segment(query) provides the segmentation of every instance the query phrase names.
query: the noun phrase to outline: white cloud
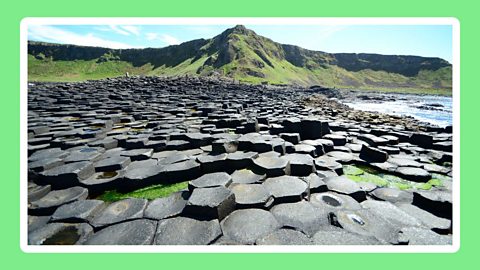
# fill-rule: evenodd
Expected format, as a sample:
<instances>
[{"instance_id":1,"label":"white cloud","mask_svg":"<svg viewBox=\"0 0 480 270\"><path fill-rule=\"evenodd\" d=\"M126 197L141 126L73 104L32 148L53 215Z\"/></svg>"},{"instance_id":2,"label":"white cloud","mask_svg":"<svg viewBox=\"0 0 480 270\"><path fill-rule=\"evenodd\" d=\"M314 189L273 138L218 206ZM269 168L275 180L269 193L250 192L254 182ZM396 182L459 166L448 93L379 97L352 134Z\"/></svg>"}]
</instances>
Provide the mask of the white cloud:
<instances>
[{"instance_id":1,"label":"white cloud","mask_svg":"<svg viewBox=\"0 0 480 270\"><path fill-rule=\"evenodd\" d=\"M126 26L119 26L123 29L137 36L141 35L140 34L140 28L137 26L128 25Z\"/></svg>"},{"instance_id":2,"label":"white cloud","mask_svg":"<svg viewBox=\"0 0 480 270\"><path fill-rule=\"evenodd\" d=\"M176 45L181 43L176 37L166 34L150 33L146 33L146 39L150 41L157 40L159 40L167 44L168 45Z\"/></svg>"},{"instance_id":3,"label":"white cloud","mask_svg":"<svg viewBox=\"0 0 480 270\"><path fill-rule=\"evenodd\" d=\"M137 46L132 46L125 43L107 40L94 36L94 34L90 33L83 35L67 31L53 26L43 25L29 25L28 32L29 40L45 41L58 43L79 45L86 46L91 46L104 47L116 49L134 48Z\"/></svg>"},{"instance_id":4,"label":"white cloud","mask_svg":"<svg viewBox=\"0 0 480 270\"><path fill-rule=\"evenodd\" d=\"M119 34L128 36L129 34L130 36L130 32L128 31L126 31L120 27L116 25L109 25L110 29Z\"/></svg>"}]
</instances>

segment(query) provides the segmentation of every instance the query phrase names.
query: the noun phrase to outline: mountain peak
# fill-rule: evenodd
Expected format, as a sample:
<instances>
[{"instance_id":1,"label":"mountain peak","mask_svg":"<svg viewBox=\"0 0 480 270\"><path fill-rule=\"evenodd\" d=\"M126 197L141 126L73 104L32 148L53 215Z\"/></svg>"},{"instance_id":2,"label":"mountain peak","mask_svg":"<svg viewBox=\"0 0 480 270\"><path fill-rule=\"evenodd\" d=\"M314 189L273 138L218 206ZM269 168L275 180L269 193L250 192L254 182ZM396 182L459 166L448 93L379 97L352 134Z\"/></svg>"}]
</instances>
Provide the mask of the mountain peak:
<instances>
[{"instance_id":1,"label":"mountain peak","mask_svg":"<svg viewBox=\"0 0 480 270\"><path fill-rule=\"evenodd\" d=\"M225 30L230 33L245 34L246 34L250 31L252 31L248 29L243 25L236 25L235 27Z\"/></svg>"}]
</instances>

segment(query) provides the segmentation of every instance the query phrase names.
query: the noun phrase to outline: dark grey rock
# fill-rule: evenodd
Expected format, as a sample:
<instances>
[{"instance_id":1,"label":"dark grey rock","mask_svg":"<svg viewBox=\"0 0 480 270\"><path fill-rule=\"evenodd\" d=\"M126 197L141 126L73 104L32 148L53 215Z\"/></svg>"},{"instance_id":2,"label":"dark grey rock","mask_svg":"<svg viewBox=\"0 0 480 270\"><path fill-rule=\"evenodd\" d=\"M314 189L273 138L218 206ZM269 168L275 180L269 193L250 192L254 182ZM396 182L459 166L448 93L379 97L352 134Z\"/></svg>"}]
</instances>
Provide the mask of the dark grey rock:
<instances>
[{"instance_id":1,"label":"dark grey rock","mask_svg":"<svg viewBox=\"0 0 480 270\"><path fill-rule=\"evenodd\" d=\"M289 162L290 166L290 174L296 176L307 176L316 171L314 163L314 160L312 156L304 154L288 154L283 157L283 158L287 160Z\"/></svg>"},{"instance_id":2,"label":"dark grey rock","mask_svg":"<svg viewBox=\"0 0 480 270\"><path fill-rule=\"evenodd\" d=\"M28 232L28 245L74 245L83 244L86 240L93 232L93 230L91 226L85 223L72 224L64 223L51 223L34 231Z\"/></svg>"},{"instance_id":3,"label":"dark grey rock","mask_svg":"<svg viewBox=\"0 0 480 270\"><path fill-rule=\"evenodd\" d=\"M272 194L275 200L275 203L294 202L299 201L303 198L308 195L309 189L308 184L304 181L297 177L289 176L281 176L279 177L269 178L264 181L262 185Z\"/></svg>"},{"instance_id":4,"label":"dark grey rock","mask_svg":"<svg viewBox=\"0 0 480 270\"><path fill-rule=\"evenodd\" d=\"M288 161L283 158L279 157L261 156L254 160L253 172L260 174L265 174L269 177L281 176L290 173L290 167Z\"/></svg>"},{"instance_id":5,"label":"dark grey rock","mask_svg":"<svg viewBox=\"0 0 480 270\"><path fill-rule=\"evenodd\" d=\"M145 210L144 214L145 218L156 219L158 220L176 216L182 213L187 203L188 199L190 195L187 191L178 192L174 193L167 197L163 198L159 198L154 200L149 203Z\"/></svg>"},{"instance_id":6,"label":"dark grey rock","mask_svg":"<svg viewBox=\"0 0 480 270\"><path fill-rule=\"evenodd\" d=\"M328 225L328 212L327 212L313 206L309 202L301 201L302 202L280 204L273 207L270 211L281 225L285 227L293 228L302 232L309 236L311 236L320 229L322 225Z\"/></svg>"},{"instance_id":7,"label":"dark grey rock","mask_svg":"<svg viewBox=\"0 0 480 270\"><path fill-rule=\"evenodd\" d=\"M235 194L235 200L237 208L268 208L273 202L273 197L263 185L259 184L236 184L231 187L232 192Z\"/></svg>"},{"instance_id":8,"label":"dark grey rock","mask_svg":"<svg viewBox=\"0 0 480 270\"><path fill-rule=\"evenodd\" d=\"M340 176L336 177L328 177L324 179L328 189L329 190L339 193L348 195L352 197L356 200L360 202L364 200L365 200L366 196L365 191L361 188L359 184L351 180L344 176Z\"/></svg>"},{"instance_id":9,"label":"dark grey rock","mask_svg":"<svg viewBox=\"0 0 480 270\"><path fill-rule=\"evenodd\" d=\"M28 208L29 214L42 215L50 215L60 206L72 202L79 200L85 200L88 196L88 190L84 188L80 187L73 187L68 189L58 190L54 190L50 192L46 195L35 201L30 202Z\"/></svg>"},{"instance_id":10,"label":"dark grey rock","mask_svg":"<svg viewBox=\"0 0 480 270\"><path fill-rule=\"evenodd\" d=\"M129 165L131 161L129 157L118 156L114 156L114 157L107 158L99 161L94 164L96 173L97 172L110 172L124 169L125 168Z\"/></svg>"},{"instance_id":11,"label":"dark grey rock","mask_svg":"<svg viewBox=\"0 0 480 270\"><path fill-rule=\"evenodd\" d=\"M136 219L138 220L129 221L109 226L97 232L92 236L84 243L87 245L148 245L152 244L154 238L155 232L157 225L157 221L154 221L146 219Z\"/></svg>"},{"instance_id":12,"label":"dark grey rock","mask_svg":"<svg viewBox=\"0 0 480 270\"><path fill-rule=\"evenodd\" d=\"M343 229L331 226L332 227L325 227L316 233L312 238L313 243L316 245L378 245L383 244L373 237L360 235L355 233L353 233Z\"/></svg>"},{"instance_id":13,"label":"dark grey rock","mask_svg":"<svg viewBox=\"0 0 480 270\"><path fill-rule=\"evenodd\" d=\"M374 214L394 223L399 224L406 227L416 226L422 226L422 223L416 218L410 215L393 204L389 202L372 200L367 200L361 203L363 208L368 209Z\"/></svg>"},{"instance_id":14,"label":"dark grey rock","mask_svg":"<svg viewBox=\"0 0 480 270\"><path fill-rule=\"evenodd\" d=\"M101 228L113 224L135 219L139 219L143 217L145 209L147 205L147 200L143 199L131 198L121 200L113 203L109 205L90 219L90 224L96 228Z\"/></svg>"},{"instance_id":15,"label":"dark grey rock","mask_svg":"<svg viewBox=\"0 0 480 270\"><path fill-rule=\"evenodd\" d=\"M201 221L185 217L177 217L159 221L156 233L154 244L159 245L206 245L212 242L222 234L218 220L205 221Z\"/></svg>"},{"instance_id":16,"label":"dark grey rock","mask_svg":"<svg viewBox=\"0 0 480 270\"><path fill-rule=\"evenodd\" d=\"M228 189L224 187L220 186L221 187L199 188L194 189L183 212L190 216L198 218L203 220L216 219L222 220L235 209L235 195Z\"/></svg>"},{"instance_id":17,"label":"dark grey rock","mask_svg":"<svg viewBox=\"0 0 480 270\"><path fill-rule=\"evenodd\" d=\"M52 186L48 185L43 186L39 185L34 184L36 183L30 182L28 184L28 200L29 202L38 200L39 199L47 194L51 191L51 187Z\"/></svg>"},{"instance_id":18,"label":"dark grey rock","mask_svg":"<svg viewBox=\"0 0 480 270\"><path fill-rule=\"evenodd\" d=\"M452 245L452 235L441 235L436 233L429 229L422 228L416 227L405 227L407 228L402 228L400 236L400 242L404 243L408 243L408 245Z\"/></svg>"},{"instance_id":19,"label":"dark grey rock","mask_svg":"<svg viewBox=\"0 0 480 270\"><path fill-rule=\"evenodd\" d=\"M189 182L189 190L191 191L197 188L220 187L218 186L227 187L232 183L232 177L228 174L224 172L216 172L218 173L213 173L205 174L198 178Z\"/></svg>"},{"instance_id":20,"label":"dark grey rock","mask_svg":"<svg viewBox=\"0 0 480 270\"><path fill-rule=\"evenodd\" d=\"M221 227L224 235L235 242L242 244L254 244L256 240L262 238L267 235L280 228L280 225L271 213L267 211L259 209L246 209L242 210L236 210L221 222Z\"/></svg>"},{"instance_id":21,"label":"dark grey rock","mask_svg":"<svg viewBox=\"0 0 480 270\"><path fill-rule=\"evenodd\" d=\"M363 208L356 200L349 196L332 192L323 192L321 193L314 193L310 195L310 202L313 206L318 208L327 210L328 211L333 212L341 210L357 210Z\"/></svg>"},{"instance_id":22,"label":"dark grey rock","mask_svg":"<svg viewBox=\"0 0 480 270\"><path fill-rule=\"evenodd\" d=\"M243 184L248 184L259 183L263 182L264 179L265 181L266 175L264 174L262 175L256 174L250 170L246 169L241 169L243 170L238 170L236 171L231 175L232 179L232 183Z\"/></svg>"},{"instance_id":23,"label":"dark grey rock","mask_svg":"<svg viewBox=\"0 0 480 270\"><path fill-rule=\"evenodd\" d=\"M450 232L452 223L450 220L443 218L438 217L430 213L415 206L410 204L401 203L396 205L405 212L417 219L422 223L424 227L437 230L441 232L446 232L446 233Z\"/></svg>"},{"instance_id":24,"label":"dark grey rock","mask_svg":"<svg viewBox=\"0 0 480 270\"><path fill-rule=\"evenodd\" d=\"M370 147L365 145L363 145L360 152L360 156L359 157L364 160L370 162L377 162L379 163L387 161L388 157L389 157L387 153L387 152L380 150L377 148Z\"/></svg>"},{"instance_id":25,"label":"dark grey rock","mask_svg":"<svg viewBox=\"0 0 480 270\"><path fill-rule=\"evenodd\" d=\"M287 229L280 229L269 234L261 238L256 241L256 245L311 245L313 244L311 239L301 232L295 230Z\"/></svg>"},{"instance_id":26,"label":"dark grey rock","mask_svg":"<svg viewBox=\"0 0 480 270\"><path fill-rule=\"evenodd\" d=\"M51 217L49 216L35 216L29 215L28 218L28 232L31 232L44 227L49 221Z\"/></svg>"},{"instance_id":27,"label":"dark grey rock","mask_svg":"<svg viewBox=\"0 0 480 270\"><path fill-rule=\"evenodd\" d=\"M420 168L404 167L398 167L395 172L400 176L405 179L417 182L426 182L432 178L431 174L425 170Z\"/></svg>"},{"instance_id":28,"label":"dark grey rock","mask_svg":"<svg viewBox=\"0 0 480 270\"><path fill-rule=\"evenodd\" d=\"M382 188L378 188L371 192L370 195L372 195L376 198L381 200L388 201L392 203L404 203L411 204L413 201L413 194L410 192L392 188L388 188L384 187Z\"/></svg>"},{"instance_id":29,"label":"dark grey rock","mask_svg":"<svg viewBox=\"0 0 480 270\"><path fill-rule=\"evenodd\" d=\"M67 188L75 186L79 184L79 179L86 179L91 176L95 172L92 163L85 161L77 162L61 165L48 170L44 171L40 174L42 182L49 184L56 189Z\"/></svg>"},{"instance_id":30,"label":"dark grey rock","mask_svg":"<svg viewBox=\"0 0 480 270\"><path fill-rule=\"evenodd\" d=\"M51 218L52 221L75 222L88 222L89 217L93 216L105 206L105 202L98 200L82 200L76 201L71 203L60 206L53 214Z\"/></svg>"}]
</instances>

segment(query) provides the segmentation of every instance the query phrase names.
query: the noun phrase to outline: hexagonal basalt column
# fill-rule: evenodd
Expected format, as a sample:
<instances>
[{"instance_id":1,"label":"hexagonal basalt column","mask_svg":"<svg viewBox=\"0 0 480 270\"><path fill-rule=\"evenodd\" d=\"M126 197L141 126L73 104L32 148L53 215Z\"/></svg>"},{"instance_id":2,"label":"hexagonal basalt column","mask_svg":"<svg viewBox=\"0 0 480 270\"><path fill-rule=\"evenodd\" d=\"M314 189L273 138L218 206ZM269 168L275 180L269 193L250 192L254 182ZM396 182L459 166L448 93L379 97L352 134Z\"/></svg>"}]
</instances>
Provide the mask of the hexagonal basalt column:
<instances>
[{"instance_id":1,"label":"hexagonal basalt column","mask_svg":"<svg viewBox=\"0 0 480 270\"><path fill-rule=\"evenodd\" d=\"M61 165L45 171L43 171L40 175L42 183L50 184L53 187L57 189L64 188L72 187L78 185L80 179L86 179L91 176L94 172L94 168L91 162L85 161L77 162Z\"/></svg>"},{"instance_id":2,"label":"hexagonal basalt column","mask_svg":"<svg viewBox=\"0 0 480 270\"><path fill-rule=\"evenodd\" d=\"M177 217L159 221L154 243L157 245L208 245L221 235L221 229L218 220L205 221L201 221L185 217Z\"/></svg>"},{"instance_id":3,"label":"hexagonal basalt column","mask_svg":"<svg viewBox=\"0 0 480 270\"><path fill-rule=\"evenodd\" d=\"M29 214L40 215L49 215L53 213L59 206L78 200L85 200L88 196L88 190L84 188L80 187L74 187L66 189L60 190L55 190L50 192L46 195L35 201L30 202L29 207L28 205L29 211L28 209Z\"/></svg>"},{"instance_id":4,"label":"hexagonal basalt column","mask_svg":"<svg viewBox=\"0 0 480 270\"><path fill-rule=\"evenodd\" d=\"M189 182L189 186L188 187L190 191L194 190L196 188L200 188L217 187L221 186L224 187L228 187L232 182L232 178L229 174L222 172L218 172L220 173L214 173L206 174L196 179Z\"/></svg>"},{"instance_id":5,"label":"hexagonal basalt column","mask_svg":"<svg viewBox=\"0 0 480 270\"><path fill-rule=\"evenodd\" d=\"M87 245L151 245L154 239L155 231L158 222L146 219L139 219L109 226L97 232L92 236L84 243Z\"/></svg>"},{"instance_id":6,"label":"hexagonal basalt column","mask_svg":"<svg viewBox=\"0 0 480 270\"><path fill-rule=\"evenodd\" d=\"M290 167L291 175L296 176L307 176L316 171L314 163L314 160L312 156L305 154L288 154L283 157L283 158L289 161Z\"/></svg>"},{"instance_id":7,"label":"hexagonal basalt column","mask_svg":"<svg viewBox=\"0 0 480 270\"><path fill-rule=\"evenodd\" d=\"M212 187L208 188L198 188L194 189L184 210L185 214L199 219L206 220L217 219L221 220L224 218L235 209L235 195L228 189L224 187Z\"/></svg>"},{"instance_id":8,"label":"hexagonal basalt column","mask_svg":"<svg viewBox=\"0 0 480 270\"><path fill-rule=\"evenodd\" d=\"M282 203L292 202L296 202L301 200L308 195L309 191L308 184L304 181L297 177L289 176L279 176L281 177L268 178L264 181L262 185L272 194L275 200L275 204Z\"/></svg>"},{"instance_id":9,"label":"hexagonal basalt column","mask_svg":"<svg viewBox=\"0 0 480 270\"><path fill-rule=\"evenodd\" d=\"M113 203L98 213L91 219L90 224L96 228L101 228L113 224L129 220L142 218L144 210L147 205L147 200L143 199L130 198L119 201Z\"/></svg>"},{"instance_id":10,"label":"hexagonal basalt column","mask_svg":"<svg viewBox=\"0 0 480 270\"><path fill-rule=\"evenodd\" d=\"M231 188L232 192L235 194L235 198L237 209L256 208L263 208L268 209L272 205L273 201L273 197L269 192L263 185L259 184L234 184Z\"/></svg>"},{"instance_id":11,"label":"hexagonal basalt column","mask_svg":"<svg viewBox=\"0 0 480 270\"><path fill-rule=\"evenodd\" d=\"M268 156L261 156L254 160L253 171L259 174L265 174L269 177L282 176L280 175L290 174L290 167L289 162L285 159L280 157Z\"/></svg>"}]
</instances>

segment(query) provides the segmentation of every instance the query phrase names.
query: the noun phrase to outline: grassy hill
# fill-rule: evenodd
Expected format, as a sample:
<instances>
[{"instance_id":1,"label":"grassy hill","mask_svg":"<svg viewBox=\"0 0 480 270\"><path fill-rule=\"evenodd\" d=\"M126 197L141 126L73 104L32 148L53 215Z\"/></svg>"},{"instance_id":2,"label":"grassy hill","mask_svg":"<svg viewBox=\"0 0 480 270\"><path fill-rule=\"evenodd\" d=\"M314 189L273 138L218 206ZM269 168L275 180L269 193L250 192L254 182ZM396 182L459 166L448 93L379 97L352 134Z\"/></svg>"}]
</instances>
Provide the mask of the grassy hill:
<instances>
[{"instance_id":1,"label":"grassy hill","mask_svg":"<svg viewBox=\"0 0 480 270\"><path fill-rule=\"evenodd\" d=\"M255 83L267 82L273 84L320 85L330 87L360 89L374 89L388 91L427 92L441 94L451 94L452 74L451 65L443 59L414 56L403 56L368 54L336 54L307 50L296 46L279 44L242 26L236 26L211 39L200 39L162 48L130 49L118 50L103 48L33 42L29 42L28 73L30 81L76 81L121 76L127 72L132 75L172 75L223 76L246 82Z\"/></svg>"}]
</instances>

